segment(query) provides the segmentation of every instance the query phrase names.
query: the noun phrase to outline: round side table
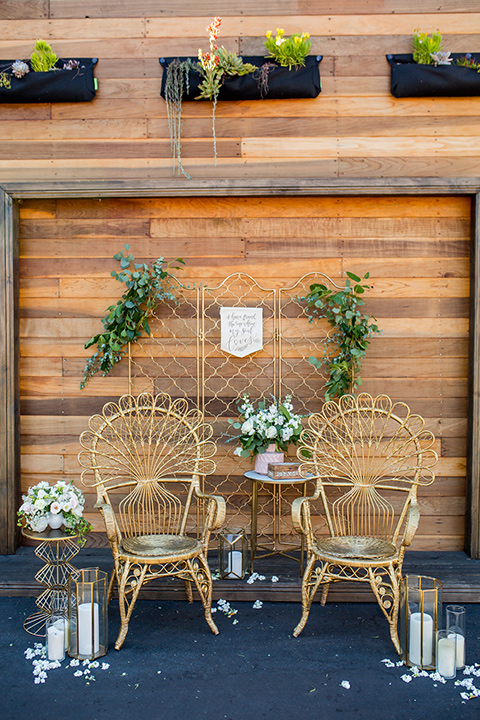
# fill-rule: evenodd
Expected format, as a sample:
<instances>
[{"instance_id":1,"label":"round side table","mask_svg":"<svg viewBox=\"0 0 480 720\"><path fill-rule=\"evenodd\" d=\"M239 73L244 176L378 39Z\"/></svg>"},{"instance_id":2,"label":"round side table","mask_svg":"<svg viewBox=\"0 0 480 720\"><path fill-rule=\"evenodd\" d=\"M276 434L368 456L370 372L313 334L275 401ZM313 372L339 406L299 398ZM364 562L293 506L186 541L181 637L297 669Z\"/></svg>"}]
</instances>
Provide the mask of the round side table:
<instances>
[{"instance_id":1,"label":"round side table","mask_svg":"<svg viewBox=\"0 0 480 720\"><path fill-rule=\"evenodd\" d=\"M300 571L303 571L304 549L304 539L303 534L300 541L296 546L292 543L285 543L281 533L281 512L282 488L289 485L303 484L302 493L305 497L308 478L299 478L274 479L266 475L260 474L254 471L247 471L243 475L252 480L251 528L251 572L253 572L254 560L258 558L268 557L277 554L300 562ZM257 543L258 525L258 488L259 484L271 485L273 501L273 533L272 548ZM290 553L296 550L300 550L300 559ZM259 555L257 550L264 550L263 554Z\"/></svg>"},{"instance_id":2,"label":"round side table","mask_svg":"<svg viewBox=\"0 0 480 720\"><path fill-rule=\"evenodd\" d=\"M45 588L37 598L35 602L39 610L26 618L23 624L24 629L29 633L36 636L45 636L45 626L47 618L56 612L62 613L66 612L67 600L67 584L70 574L77 569L69 563L76 556L81 548L74 541L77 535L66 534L61 530L48 529L42 533L35 532L27 528L22 528L23 537L39 542L34 552L37 557L44 561L44 566L36 573L35 578Z\"/></svg>"}]
</instances>

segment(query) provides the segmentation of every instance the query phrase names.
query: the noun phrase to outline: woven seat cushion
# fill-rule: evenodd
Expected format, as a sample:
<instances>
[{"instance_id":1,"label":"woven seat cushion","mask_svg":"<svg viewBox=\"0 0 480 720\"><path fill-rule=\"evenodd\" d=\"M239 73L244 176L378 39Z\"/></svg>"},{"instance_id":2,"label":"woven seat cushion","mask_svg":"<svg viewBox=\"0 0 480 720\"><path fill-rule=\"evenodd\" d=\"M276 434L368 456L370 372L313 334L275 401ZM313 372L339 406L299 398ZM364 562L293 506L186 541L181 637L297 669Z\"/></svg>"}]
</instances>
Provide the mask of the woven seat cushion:
<instances>
[{"instance_id":1,"label":"woven seat cushion","mask_svg":"<svg viewBox=\"0 0 480 720\"><path fill-rule=\"evenodd\" d=\"M140 535L132 538L124 538L121 544L121 548L127 552L137 556L154 557L173 556L177 557L194 556L200 552L202 547L200 542L194 538L183 536L164 534Z\"/></svg>"},{"instance_id":2,"label":"woven seat cushion","mask_svg":"<svg viewBox=\"0 0 480 720\"><path fill-rule=\"evenodd\" d=\"M357 536L344 536L340 537L332 537L319 540L316 544L316 552L323 557L334 560L343 558L356 559L368 559L375 560L388 559L397 554L397 549L395 545L387 541L381 539Z\"/></svg>"}]
</instances>

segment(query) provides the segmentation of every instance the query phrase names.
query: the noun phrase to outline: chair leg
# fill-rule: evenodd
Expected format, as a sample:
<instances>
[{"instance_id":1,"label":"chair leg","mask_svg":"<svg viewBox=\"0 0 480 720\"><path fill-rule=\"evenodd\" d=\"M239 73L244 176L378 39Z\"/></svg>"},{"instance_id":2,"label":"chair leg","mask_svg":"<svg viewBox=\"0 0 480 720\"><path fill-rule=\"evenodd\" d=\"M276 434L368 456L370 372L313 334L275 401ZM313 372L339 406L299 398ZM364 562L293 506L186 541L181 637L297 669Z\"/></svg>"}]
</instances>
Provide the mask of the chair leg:
<instances>
[{"instance_id":1,"label":"chair leg","mask_svg":"<svg viewBox=\"0 0 480 720\"><path fill-rule=\"evenodd\" d=\"M184 582L187 599L188 603L193 603L193 598L192 585L191 581L187 580L184 581Z\"/></svg>"},{"instance_id":2,"label":"chair leg","mask_svg":"<svg viewBox=\"0 0 480 720\"><path fill-rule=\"evenodd\" d=\"M219 633L218 629L212 618L211 611L212 595L213 583L209 566L205 558L201 555L191 561L187 561L188 566L203 605L205 618L207 623L215 635Z\"/></svg>"},{"instance_id":3,"label":"chair leg","mask_svg":"<svg viewBox=\"0 0 480 720\"><path fill-rule=\"evenodd\" d=\"M304 628L308 618L311 605L317 590L324 576L326 568L326 564L324 564L321 570L312 582L312 576L316 560L315 554L309 558L302 580L302 616L300 621L295 628L292 636L297 637Z\"/></svg>"},{"instance_id":4,"label":"chair leg","mask_svg":"<svg viewBox=\"0 0 480 720\"><path fill-rule=\"evenodd\" d=\"M323 585L320 603L322 607L326 605L326 604L330 583L324 583Z\"/></svg>"},{"instance_id":5,"label":"chair leg","mask_svg":"<svg viewBox=\"0 0 480 720\"><path fill-rule=\"evenodd\" d=\"M123 567L121 579L118 589L121 626L115 645L115 649L119 650L122 646L128 632L129 621L146 573L148 565L144 565L141 572L137 578L135 576L136 584L132 591L131 597L127 599L126 586L130 576L130 571L131 565L128 560Z\"/></svg>"},{"instance_id":6,"label":"chair leg","mask_svg":"<svg viewBox=\"0 0 480 720\"><path fill-rule=\"evenodd\" d=\"M381 568L369 568L369 581L378 603L384 614L389 624L390 636L396 650L400 656L402 652L397 631L399 609L401 569L390 566ZM382 579L378 583L378 578ZM384 577L387 575L388 579Z\"/></svg>"}]
</instances>

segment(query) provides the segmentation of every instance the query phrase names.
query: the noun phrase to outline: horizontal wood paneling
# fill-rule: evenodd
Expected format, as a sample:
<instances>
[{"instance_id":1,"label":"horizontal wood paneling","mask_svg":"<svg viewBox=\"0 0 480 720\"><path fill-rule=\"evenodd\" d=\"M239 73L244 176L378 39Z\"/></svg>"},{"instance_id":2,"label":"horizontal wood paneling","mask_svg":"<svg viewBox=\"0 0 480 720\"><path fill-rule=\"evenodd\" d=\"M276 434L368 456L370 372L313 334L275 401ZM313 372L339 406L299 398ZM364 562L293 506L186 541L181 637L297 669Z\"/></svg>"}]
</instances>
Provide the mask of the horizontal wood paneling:
<instances>
[{"instance_id":1,"label":"horizontal wood paneling","mask_svg":"<svg viewBox=\"0 0 480 720\"><path fill-rule=\"evenodd\" d=\"M303 197L46 200L24 201L20 208L21 247L20 330L22 413L22 490L42 479L79 479L78 437L92 414L99 411L107 400L115 400L128 389L128 364L120 363L107 378L94 377L83 392L78 388L86 358L91 353L82 346L98 330L105 308L117 299L122 288L109 274L117 266L112 257L128 241L136 258L149 262L161 253L167 257L184 256L187 264L178 274L184 282L214 286L233 271L246 271L264 285L287 286L309 271L325 272L341 284L347 270L371 273L373 289L367 293L365 310L375 315L384 334L373 340L363 369L364 389L374 394L387 393L423 416L437 438L435 448L440 456L435 484L419 490L422 517L415 543L416 549L455 549L462 546L464 530L468 328L470 200L461 196L433 197ZM193 395L195 391L188 374L194 374L195 360L190 348L182 342L195 326L180 308L177 318L157 332L169 338L163 354L171 353L179 362L168 370L178 389ZM313 327L302 321L287 326L289 369L284 373L299 399L309 402L308 390L301 383L304 368L294 341L300 332L309 337ZM237 460L224 461L223 470L235 473L221 490L230 495L229 517L235 506L248 505L249 484L245 483ZM229 377L231 395L243 391L242 381L235 377L235 364L226 366L219 353L212 352L208 362L213 372ZM87 491L87 515L99 532L103 522L93 510L94 495ZM145 348L136 349L137 361L147 373L153 370ZM222 381L214 375L209 381L209 392L221 391ZM155 388L171 391L170 380L158 377ZM264 351L258 355L258 363L269 363ZM218 437L222 431L223 417L214 428ZM271 320L265 319L265 329L272 331ZM212 483L224 483L223 477L213 478ZM221 441L218 450L222 457L225 451Z\"/></svg>"},{"instance_id":2,"label":"horizontal wood paneling","mask_svg":"<svg viewBox=\"0 0 480 720\"><path fill-rule=\"evenodd\" d=\"M220 102L216 110L217 164L213 160L211 102L184 102L182 151L187 171L195 178L240 178L477 177L480 160L480 98L440 98L394 99L389 92L389 67L384 54L408 52L415 27L430 32L438 28L444 33L444 48L454 52L480 52L479 7L475 0L417 3L412 0L364 0L360 2L307 0L264 2L261 7L249 0L240 9L230 0L218 4L144 1L133 5L124 0L78 3L71 0L8 0L0 5L1 30L0 58L28 57L36 37L48 39L60 57L92 56L100 58L95 72L100 84L93 103L0 106L0 132L4 140L0 182L87 179L158 179L172 176L168 124L165 103L159 96L162 70L157 58L172 55L197 55L199 47L208 48L205 29L214 13L223 16L220 43L243 54L263 54L265 30L283 27L287 33L309 31L313 54L321 54L322 93L314 100Z\"/></svg>"}]
</instances>

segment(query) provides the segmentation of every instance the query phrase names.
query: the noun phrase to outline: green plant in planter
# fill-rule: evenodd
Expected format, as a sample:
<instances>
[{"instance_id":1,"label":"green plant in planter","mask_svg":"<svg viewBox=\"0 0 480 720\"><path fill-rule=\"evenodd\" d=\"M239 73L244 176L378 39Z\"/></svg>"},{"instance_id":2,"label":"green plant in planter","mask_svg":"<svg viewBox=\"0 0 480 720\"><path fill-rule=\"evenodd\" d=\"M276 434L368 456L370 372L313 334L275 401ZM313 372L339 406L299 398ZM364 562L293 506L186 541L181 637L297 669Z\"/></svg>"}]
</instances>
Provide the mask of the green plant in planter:
<instances>
[{"instance_id":1,"label":"green plant in planter","mask_svg":"<svg viewBox=\"0 0 480 720\"><path fill-rule=\"evenodd\" d=\"M58 60L57 55L52 50L51 46L45 40L38 39L35 43L34 49L30 57L30 63L31 67L34 72L45 72L53 70Z\"/></svg>"},{"instance_id":2,"label":"green plant in planter","mask_svg":"<svg viewBox=\"0 0 480 720\"><path fill-rule=\"evenodd\" d=\"M277 27L275 39L272 36L272 31L267 31L266 35L265 46L268 52L265 58L271 58L278 64L291 70L292 66L296 67L305 65L305 59L309 53L311 46L310 37L309 33L298 34L294 34L287 38L284 35L284 29Z\"/></svg>"},{"instance_id":3,"label":"green plant in planter","mask_svg":"<svg viewBox=\"0 0 480 720\"><path fill-rule=\"evenodd\" d=\"M246 75L257 70L256 66L246 63L235 53L227 51L223 46L219 49L216 44L220 31L221 18L217 16L207 28L209 36L209 52L198 51L198 62L194 63L189 59L181 61L177 58L169 64L166 72L165 97L169 126L170 140L174 163L173 170L174 175L176 166L179 172L189 179L191 179L183 166L181 155L182 100L185 92L189 93L189 73L193 71L198 73L202 78L199 88L199 94L197 100L204 99L212 101L212 126L214 157L216 163L217 152L216 147L215 116L218 97L225 76Z\"/></svg>"},{"instance_id":4,"label":"green plant in planter","mask_svg":"<svg viewBox=\"0 0 480 720\"><path fill-rule=\"evenodd\" d=\"M354 391L362 382L359 372L369 344L373 335L382 332L378 327L373 317L363 314L358 308L365 303L361 297L371 286L361 283L369 278L369 272L362 278L348 271L344 289L331 289L319 282L310 286L310 292L302 300L306 302L309 323L318 318L325 318L334 330L326 341L323 358L310 357L309 362L318 368L327 365L329 369L329 377L326 383L325 400Z\"/></svg>"},{"instance_id":5,"label":"green plant in planter","mask_svg":"<svg viewBox=\"0 0 480 720\"><path fill-rule=\"evenodd\" d=\"M431 54L435 54L441 51L442 35L439 31L433 33L431 37L426 33L422 33L419 28L416 28L412 39L413 61L419 64L435 64Z\"/></svg>"},{"instance_id":6,"label":"green plant in planter","mask_svg":"<svg viewBox=\"0 0 480 720\"><path fill-rule=\"evenodd\" d=\"M99 371L106 376L111 370L125 355L128 344L144 334L150 334L149 318L160 302L167 300L176 300L172 284L170 269L179 269L170 263L166 265L163 257L159 257L151 266L134 262L135 258L131 253L125 255L123 251L112 256L120 262L121 272L112 271L110 275L127 286L121 298L116 304L107 308L106 314L102 321L104 330L93 337L84 345L86 349L96 344L98 349L88 360L84 369L84 377L80 384L81 389L85 388L90 378ZM173 262L184 264L183 259L177 258ZM128 252L130 246L126 244L124 249Z\"/></svg>"},{"instance_id":7,"label":"green plant in planter","mask_svg":"<svg viewBox=\"0 0 480 720\"><path fill-rule=\"evenodd\" d=\"M480 62L476 58L464 56L464 57L458 59L456 63L457 65L469 68L475 70L480 74Z\"/></svg>"}]
</instances>

